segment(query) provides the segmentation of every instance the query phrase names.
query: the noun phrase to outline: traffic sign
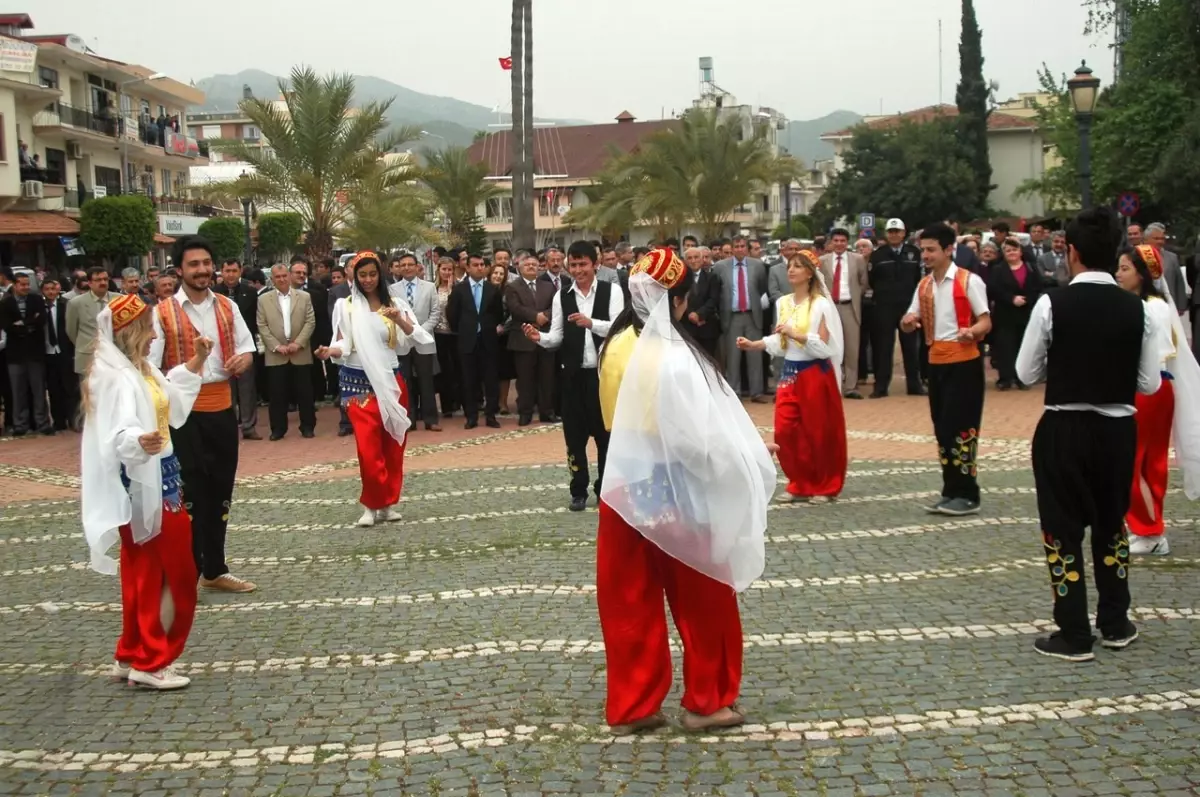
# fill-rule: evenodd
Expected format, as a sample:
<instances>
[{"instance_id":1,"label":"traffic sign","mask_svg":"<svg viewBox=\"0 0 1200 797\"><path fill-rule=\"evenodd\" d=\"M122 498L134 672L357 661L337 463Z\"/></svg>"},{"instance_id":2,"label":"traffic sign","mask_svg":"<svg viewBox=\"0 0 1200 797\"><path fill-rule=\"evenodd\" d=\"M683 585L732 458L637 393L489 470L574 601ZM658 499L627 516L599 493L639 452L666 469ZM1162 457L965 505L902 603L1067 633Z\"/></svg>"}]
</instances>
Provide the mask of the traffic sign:
<instances>
[{"instance_id":1,"label":"traffic sign","mask_svg":"<svg viewBox=\"0 0 1200 797\"><path fill-rule=\"evenodd\" d=\"M875 226L875 215L872 213L860 213L859 218L859 223L858 225L860 229L873 229Z\"/></svg>"},{"instance_id":2,"label":"traffic sign","mask_svg":"<svg viewBox=\"0 0 1200 797\"><path fill-rule=\"evenodd\" d=\"M860 230L860 238L869 239L875 239L875 229L872 227L865 227Z\"/></svg>"},{"instance_id":3,"label":"traffic sign","mask_svg":"<svg viewBox=\"0 0 1200 797\"><path fill-rule=\"evenodd\" d=\"M1116 205L1121 216L1131 217L1136 215L1140 209L1140 199L1137 193L1130 191L1120 194Z\"/></svg>"}]
</instances>

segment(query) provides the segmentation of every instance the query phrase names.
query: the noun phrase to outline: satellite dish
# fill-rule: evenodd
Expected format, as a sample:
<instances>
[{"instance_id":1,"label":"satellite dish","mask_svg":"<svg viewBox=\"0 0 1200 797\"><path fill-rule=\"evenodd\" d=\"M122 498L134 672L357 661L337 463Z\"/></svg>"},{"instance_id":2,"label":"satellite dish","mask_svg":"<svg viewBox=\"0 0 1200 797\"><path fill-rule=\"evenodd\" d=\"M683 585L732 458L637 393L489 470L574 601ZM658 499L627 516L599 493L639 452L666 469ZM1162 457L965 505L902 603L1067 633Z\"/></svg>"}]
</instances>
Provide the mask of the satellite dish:
<instances>
[{"instance_id":1,"label":"satellite dish","mask_svg":"<svg viewBox=\"0 0 1200 797\"><path fill-rule=\"evenodd\" d=\"M86 53L88 50L85 40L80 36L74 34L66 35L65 42L66 48L75 52L82 53Z\"/></svg>"},{"instance_id":2,"label":"satellite dish","mask_svg":"<svg viewBox=\"0 0 1200 797\"><path fill-rule=\"evenodd\" d=\"M569 205L564 204L558 206L557 211L558 216L565 216L571 209Z\"/></svg>"}]
</instances>

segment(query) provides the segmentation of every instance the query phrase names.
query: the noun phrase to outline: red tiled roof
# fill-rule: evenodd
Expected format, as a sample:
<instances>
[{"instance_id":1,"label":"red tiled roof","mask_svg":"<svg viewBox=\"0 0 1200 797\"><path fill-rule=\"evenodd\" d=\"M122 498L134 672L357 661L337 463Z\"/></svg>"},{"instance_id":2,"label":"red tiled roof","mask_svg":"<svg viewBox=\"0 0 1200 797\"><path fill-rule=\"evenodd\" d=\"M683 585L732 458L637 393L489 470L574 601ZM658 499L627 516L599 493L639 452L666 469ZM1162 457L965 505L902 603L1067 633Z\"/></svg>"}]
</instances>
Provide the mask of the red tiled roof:
<instances>
[{"instance_id":1,"label":"red tiled roof","mask_svg":"<svg viewBox=\"0 0 1200 797\"><path fill-rule=\"evenodd\" d=\"M20 13L0 13L0 26L11 27L17 27L21 29L30 29L34 27L34 23L28 14Z\"/></svg>"},{"instance_id":2,"label":"red tiled roof","mask_svg":"<svg viewBox=\"0 0 1200 797\"><path fill-rule=\"evenodd\" d=\"M896 126L903 121L911 121L918 124L925 124L940 118L953 118L958 116L959 112L956 105L943 104L926 107L903 113L881 118L865 123L869 127L876 129L884 129ZM993 110L988 119L988 130L1035 129L1039 126L1035 120ZM823 137L845 137L853 135L854 127L824 134Z\"/></svg>"},{"instance_id":3,"label":"red tiled roof","mask_svg":"<svg viewBox=\"0 0 1200 797\"><path fill-rule=\"evenodd\" d=\"M80 231L79 224L73 219L59 213L43 211L9 211L0 213L0 236L71 236L78 235Z\"/></svg>"},{"instance_id":4,"label":"red tiled roof","mask_svg":"<svg viewBox=\"0 0 1200 797\"><path fill-rule=\"evenodd\" d=\"M677 119L645 122L624 121L616 123L590 125L534 128L534 153L535 173L542 175L567 175L572 178L590 178L602 169L609 159L610 145L623 153L633 150L648 136L654 133L675 128L678 124ZM487 163L490 177L498 177L511 175L511 130L489 134L472 145L467 152L472 161Z\"/></svg>"},{"instance_id":5,"label":"red tiled roof","mask_svg":"<svg viewBox=\"0 0 1200 797\"><path fill-rule=\"evenodd\" d=\"M155 245L160 246L169 246L175 243L176 238L160 233L155 233L154 240Z\"/></svg>"}]
</instances>

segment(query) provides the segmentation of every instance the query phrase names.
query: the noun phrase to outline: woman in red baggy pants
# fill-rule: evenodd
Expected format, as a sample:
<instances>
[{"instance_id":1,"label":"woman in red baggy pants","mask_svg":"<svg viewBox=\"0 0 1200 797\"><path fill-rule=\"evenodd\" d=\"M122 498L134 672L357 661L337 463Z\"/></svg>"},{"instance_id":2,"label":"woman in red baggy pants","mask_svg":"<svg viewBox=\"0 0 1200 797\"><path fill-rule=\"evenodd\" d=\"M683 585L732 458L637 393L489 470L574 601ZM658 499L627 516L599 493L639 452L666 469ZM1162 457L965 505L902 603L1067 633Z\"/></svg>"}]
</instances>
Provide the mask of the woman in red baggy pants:
<instances>
[{"instance_id":1,"label":"woman in red baggy pants","mask_svg":"<svg viewBox=\"0 0 1200 797\"><path fill-rule=\"evenodd\" d=\"M82 517L93 569L110 575L118 571L107 551L120 539L120 572L122 596L122 632L116 648L112 674L138 686L161 690L184 688L191 682L171 668L183 650L191 628L196 604L197 574L192 553L190 521L183 505L179 462L173 453L170 428L183 425L199 392L202 370L213 343L201 336L194 341L194 357L165 376L145 359L154 335L149 309L137 295L124 295L113 300L97 317L96 349L84 382L84 406L87 417L82 444Z\"/></svg>"},{"instance_id":2,"label":"woman in red baggy pants","mask_svg":"<svg viewBox=\"0 0 1200 797\"><path fill-rule=\"evenodd\" d=\"M410 426L408 390L399 368L399 357L407 353L414 342L426 343L434 340L418 323L408 302L390 295L380 276L380 263L374 253L366 251L355 256L348 265L352 296L338 300L333 313L334 343L316 350L319 359L339 358L340 396L354 430L362 484L360 499L363 511L357 525L367 527L381 521L390 522L402 519L395 506L400 502L404 476L403 465L406 437Z\"/></svg>"},{"instance_id":3,"label":"woman in red baggy pants","mask_svg":"<svg viewBox=\"0 0 1200 797\"><path fill-rule=\"evenodd\" d=\"M672 668L664 596L683 642L683 728L692 731L739 725L745 718L735 703L741 686L743 640L736 594L762 573L767 504L774 486L775 470L766 446L713 362L679 325L694 278L670 248L652 251L632 268L629 283L632 304L615 320L601 356L600 396L605 422L612 434L600 504L597 546L597 599L608 668L607 722L620 734L656 728L667 722L660 711L671 686Z\"/></svg>"}]
</instances>

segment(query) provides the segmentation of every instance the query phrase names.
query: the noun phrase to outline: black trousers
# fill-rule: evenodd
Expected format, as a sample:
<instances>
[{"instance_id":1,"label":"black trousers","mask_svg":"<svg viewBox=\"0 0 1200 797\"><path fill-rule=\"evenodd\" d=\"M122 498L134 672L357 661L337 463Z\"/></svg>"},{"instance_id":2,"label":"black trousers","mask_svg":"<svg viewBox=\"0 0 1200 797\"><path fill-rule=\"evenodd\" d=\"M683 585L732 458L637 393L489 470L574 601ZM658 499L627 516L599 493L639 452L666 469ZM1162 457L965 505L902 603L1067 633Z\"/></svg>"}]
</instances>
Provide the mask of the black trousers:
<instances>
[{"instance_id":1,"label":"black trousers","mask_svg":"<svg viewBox=\"0 0 1200 797\"><path fill-rule=\"evenodd\" d=\"M947 498L963 498L977 503L981 498L977 480L977 454L985 390L983 361L981 356L964 362L929 365L929 405L943 473L942 497Z\"/></svg>"},{"instance_id":2,"label":"black trousers","mask_svg":"<svg viewBox=\"0 0 1200 797\"><path fill-rule=\"evenodd\" d=\"M74 372L73 356L61 354L47 355L45 362L46 368L46 388L49 396L50 412L54 428L59 431L64 430L75 424L79 400L79 383Z\"/></svg>"},{"instance_id":3,"label":"black trousers","mask_svg":"<svg viewBox=\"0 0 1200 797\"><path fill-rule=\"evenodd\" d=\"M459 352L462 377L461 386L461 397L465 418L469 421L478 420L481 389L484 397L484 410L487 418L494 418L499 411L499 393L498 360L495 353L485 350L482 335L478 335L474 350L470 352Z\"/></svg>"},{"instance_id":4,"label":"black trousers","mask_svg":"<svg viewBox=\"0 0 1200 797\"><path fill-rule=\"evenodd\" d=\"M417 419L422 420L427 427L438 424L438 415L433 371L435 354L421 354L413 350L405 358L408 365L406 380L409 388L410 406L410 415L415 426Z\"/></svg>"},{"instance_id":5,"label":"black trousers","mask_svg":"<svg viewBox=\"0 0 1200 797\"><path fill-rule=\"evenodd\" d=\"M312 363L308 366L300 366L308 371L308 376L311 381L310 393L314 401L324 400L326 394L328 383L328 379L325 369L327 362L314 357Z\"/></svg>"},{"instance_id":6,"label":"black trousers","mask_svg":"<svg viewBox=\"0 0 1200 797\"><path fill-rule=\"evenodd\" d=\"M721 340L720 337L696 337L695 339L697 344L716 361L718 360L721 348L720 344Z\"/></svg>"},{"instance_id":7,"label":"black trousers","mask_svg":"<svg viewBox=\"0 0 1200 797\"><path fill-rule=\"evenodd\" d=\"M907 304L876 304L873 315L874 319L871 344L874 354L875 391L885 393L889 391L893 370L893 362L896 340L898 332L908 392L917 392L921 386L918 359L918 336L920 332L907 333L899 330L899 325L907 309Z\"/></svg>"},{"instance_id":8,"label":"black trousers","mask_svg":"<svg viewBox=\"0 0 1200 797\"><path fill-rule=\"evenodd\" d=\"M3 418L3 428L6 433L13 431L14 421L14 413L12 387L7 368L7 359L4 352L0 350L0 402L2 402ZM81 374L78 379L83 379Z\"/></svg>"},{"instance_id":9,"label":"black trousers","mask_svg":"<svg viewBox=\"0 0 1200 797\"><path fill-rule=\"evenodd\" d=\"M860 382L869 374L873 373L873 349L872 342L875 307L873 301L864 300L861 307L862 313L859 350L858 355L859 367L858 371ZM846 355L853 356L853 352Z\"/></svg>"},{"instance_id":10,"label":"black trousers","mask_svg":"<svg viewBox=\"0 0 1200 797\"><path fill-rule=\"evenodd\" d=\"M580 368L561 371L560 386L562 397L562 419L570 476L570 491L572 498L586 498L590 479L587 456L587 444L590 437L596 441L598 459L596 480L593 486L595 493L599 497L606 460L610 434L605 427L599 399L599 380L597 368Z\"/></svg>"},{"instance_id":11,"label":"black trousers","mask_svg":"<svg viewBox=\"0 0 1200 797\"><path fill-rule=\"evenodd\" d=\"M439 371L437 378L437 388L442 413L447 416L460 408L460 388L461 368L459 361L457 335L445 333L435 333Z\"/></svg>"},{"instance_id":12,"label":"black trousers","mask_svg":"<svg viewBox=\"0 0 1200 797\"><path fill-rule=\"evenodd\" d=\"M284 435L288 429L288 406L294 402L298 408L300 431L311 431L315 430L316 418L313 393L312 371L309 365L284 364L266 367L269 384L269 421L272 435Z\"/></svg>"},{"instance_id":13,"label":"black trousers","mask_svg":"<svg viewBox=\"0 0 1200 797\"><path fill-rule=\"evenodd\" d=\"M531 418L536 409L542 419L548 418L554 414L553 396L555 388L555 352L535 345L533 351L512 351L514 368L516 372L518 415L524 418Z\"/></svg>"},{"instance_id":14,"label":"black trousers","mask_svg":"<svg viewBox=\"0 0 1200 797\"><path fill-rule=\"evenodd\" d=\"M217 412L192 412L183 426L172 430L173 449L180 462L185 505L191 518L193 552L198 572L203 578L214 579L230 571L225 562L225 541L239 454L238 428L235 410L231 408Z\"/></svg>"},{"instance_id":15,"label":"black trousers","mask_svg":"<svg viewBox=\"0 0 1200 797\"><path fill-rule=\"evenodd\" d=\"M1097 626L1103 633L1123 631L1131 601L1127 577L1130 562L1128 538L1124 517L1129 507L1136 449L1136 422L1134 417L1112 418L1088 411L1045 411L1033 437L1032 460L1044 546L1055 603L1054 618L1066 640L1089 650L1094 640L1091 629L1083 568L1083 544L1085 528L1090 526L1094 576L1098 593Z\"/></svg>"},{"instance_id":16,"label":"black trousers","mask_svg":"<svg viewBox=\"0 0 1200 797\"><path fill-rule=\"evenodd\" d=\"M1017 382L1015 363L1027 324L1027 318L996 318L991 332L987 335L993 365L999 373L998 383L1011 385Z\"/></svg>"},{"instance_id":17,"label":"black trousers","mask_svg":"<svg viewBox=\"0 0 1200 797\"><path fill-rule=\"evenodd\" d=\"M264 404L269 402L269 388L265 362L265 355L256 352L253 356L255 375L255 387L260 404Z\"/></svg>"}]
</instances>

